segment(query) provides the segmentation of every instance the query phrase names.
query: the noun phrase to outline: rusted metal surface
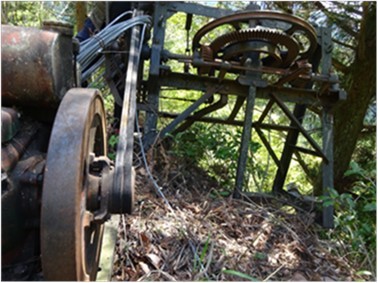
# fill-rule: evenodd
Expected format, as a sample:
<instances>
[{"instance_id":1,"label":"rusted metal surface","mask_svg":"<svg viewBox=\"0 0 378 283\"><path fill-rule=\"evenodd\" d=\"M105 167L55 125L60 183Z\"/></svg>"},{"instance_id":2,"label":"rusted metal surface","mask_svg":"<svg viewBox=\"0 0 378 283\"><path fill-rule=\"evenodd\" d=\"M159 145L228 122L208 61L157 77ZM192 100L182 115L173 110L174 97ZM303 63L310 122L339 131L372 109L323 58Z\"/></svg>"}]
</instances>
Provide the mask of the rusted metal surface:
<instances>
[{"instance_id":1,"label":"rusted metal surface","mask_svg":"<svg viewBox=\"0 0 378 283\"><path fill-rule=\"evenodd\" d=\"M93 208L93 192L97 191L98 201L101 205L103 195L101 189L107 187L107 184L101 184L105 173L95 164L96 160L107 155L105 116L104 107L99 91L92 89L71 89L65 96L60 105L53 127L48 150L44 175L41 216L41 249L43 273L45 280L74 281L82 281L95 280L97 270L103 231L103 221L95 221L96 208ZM93 181L96 177L98 181ZM91 191L92 196L88 196Z\"/></svg>"},{"instance_id":2,"label":"rusted metal surface","mask_svg":"<svg viewBox=\"0 0 378 283\"><path fill-rule=\"evenodd\" d=\"M225 34L215 39L209 46L214 54L216 54L224 48L239 42L244 42L253 41L263 43L268 43L272 44L277 47L277 45L281 45L285 47L285 49L290 51L282 58L283 60L280 65L276 64L272 64L271 60L265 60L264 64L271 66L279 66L286 67L290 65L296 58L299 53L299 46L296 40L284 33L270 30L256 29L255 27L254 29L240 30L228 33Z\"/></svg>"},{"instance_id":3,"label":"rusted metal surface","mask_svg":"<svg viewBox=\"0 0 378 283\"><path fill-rule=\"evenodd\" d=\"M57 106L57 104L67 91L73 84L72 49L72 42L71 38L60 34L56 32L45 31L34 28L19 27L3 25L2 30L2 101L3 105L14 105L28 107L52 108Z\"/></svg>"},{"instance_id":4,"label":"rusted metal surface","mask_svg":"<svg viewBox=\"0 0 378 283\"><path fill-rule=\"evenodd\" d=\"M10 264L36 256L36 248L32 245L37 243L37 238L28 243L30 247L25 247L24 244L27 238L38 234L39 224L39 220L41 187L36 186L27 182L31 175L38 175L43 171L44 165L44 156L35 152L30 156L28 155L23 157L12 171L4 176L5 177L2 181L2 198L1 202L2 206L1 210L2 214L2 259L5 264Z\"/></svg>"},{"instance_id":5,"label":"rusted metal surface","mask_svg":"<svg viewBox=\"0 0 378 283\"><path fill-rule=\"evenodd\" d=\"M1 149L1 168L3 172L7 172L11 171L13 167L14 167L21 157L37 132L37 127L34 125L25 125L13 139Z\"/></svg>"},{"instance_id":6,"label":"rusted metal surface","mask_svg":"<svg viewBox=\"0 0 378 283\"><path fill-rule=\"evenodd\" d=\"M20 114L15 110L11 108L3 107L1 109L1 142L4 143L12 139L16 134L20 126L19 120L19 116Z\"/></svg>"},{"instance_id":7,"label":"rusted metal surface","mask_svg":"<svg viewBox=\"0 0 378 283\"><path fill-rule=\"evenodd\" d=\"M255 21L264 26L264 25L269 28L281 28L286 34L291 35L298 32L302 33L309 41L310 43L307 48L299 52L302 59L308 58L312 55L316 48L317 34L314 28L308 23L302 19L291 15L278 12L266 11L254 11L252 12L245 12L227 16L217 19L202 27L196 34L193 39L193 51L197 50L201 45L200 41L206 34L223 25L236 24L243 23L241 22ZM282 23L284 27L282 28Z\"/></svg>"}]
</instances>

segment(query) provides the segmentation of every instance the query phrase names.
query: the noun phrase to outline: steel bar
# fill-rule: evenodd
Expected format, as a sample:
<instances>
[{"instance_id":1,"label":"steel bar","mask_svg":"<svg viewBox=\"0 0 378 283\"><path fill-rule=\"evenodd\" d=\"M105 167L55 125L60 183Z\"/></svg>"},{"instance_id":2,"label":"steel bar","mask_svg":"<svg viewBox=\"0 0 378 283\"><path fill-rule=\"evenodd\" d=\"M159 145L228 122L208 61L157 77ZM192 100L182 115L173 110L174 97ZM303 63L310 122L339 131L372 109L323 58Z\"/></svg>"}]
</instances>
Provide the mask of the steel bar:
<instances>
[{"instance_id":1,"label":"steel bar","mask_svg":"<svg viewBox=\"0 0 378 283\"><path fill-rule=\"evenodd\" d=\"M233 109L228 119L226 120L232 121L234 120L239 111L243 104L245 100L245 97L242 97L238 96Z\"/></svg>"},{"instance_id":2,"label":"steel bar","mask_svg":"<svg viewBox=\"0 0 378 283\"><path fill-rule=\"evenodd\" d=\"M162 130L161 131L159 135L162 139L165 135L173 131L176 127L176 126L187 118L188 118L190 114L194 112L199 106L205 102L213 95L216 90L217 89L209 89L204 95L199 98L196 102L191 105L184 111L173 121Z\"/></svg>"},{"instance_id":3,"label":"steel bar","mask_svg":"<svg viewBox=\"0 0 378 283\"><path fill-rule=\"evenodd\" d=\"M147 151L155 140L157 133L157 115L159 104L160 87L161 87L159 74L160 74L161 55L162 53L165 39L166 23L168 16L166 9L167 7L162 4L164 3L155 3L155 7L153 21L153 39L151 49L151 56L148 83L147 87L148 91L147 101L149 109L146 113L146 119L144 125L144 131L143 144Z\"/></svg>"},{"instance_id":4,"label":"steel bar","mask_svg":"<svg viewBox=\"0 0 378 283\"><path fill-rule=\"evenodd\" d=\"M293 114L287 107L275 94L271 94L271 96L277 104L284 112L289 119L296 125L298 129L317 152L322 158L327 159L319 145L315 142L315 141L307 132L302 125L303 124L299 121L297 119Z\"/></svg>"},{"instance_id":5,"label":"steel bar","mask_svg":"<svg viewBox=\"0 0 378 283\"><path fill-rule=\"evenodd\" d=\"M163 87L164 86L180 89L206 91L208 87L222 85L223 87L217 92L220 94L234 95L238 96L245 97L248 92L248 86L241 85L236 81L225 79L220 82L217 78L203 77L193 75L176 73L172 73L168 74L165 74L159 77L159 85ZM310 105L319 104L320 100L316 91L307 89L306 90L294 88L280 87L269 86L264 88L257 88L256 98L266 99L270 99L270 93L274 93L283 101ZM331 100L333 96L321 98L322 100L327 99ZM154 83L149 81L148 83Z\"/></svg>"},{"instance_id":6,"label":"steel bar","mask_svg":"<svg viewBox=\"0 0 378 283\"><path fill-rule=\"evenodd\" d=\"M313 172L312 174L309 168L303 159L301 155L298 151L295 151L294 154L296 158L296 160L302 168L305 173L310 181L310 183L315 183L316 176L314 176Z\"/></svg>"},{"instance_id":7,"label":"steel bar","mask_svg":"<svg viewBox=\"0 0 378 283\"><path fill-rule=\"evenodd\" d=\"M227 105L228 100L226 95L221 95L220 99L217 102L210 105L209 106L194 113L193 118L198 119L199 119L212 112L214 112L220 109L226 105ZM195 119L186 121L176 129L173 133L175 134L184 131L192 125L195 121Z\"/></svg>"},{"instance_id":8,"label":"steel bar","mask_svg":"<svg viewBox=\"0 0 378 283\"><path fill-rule=\"evenodd\" d=\"M229 120L225 120L220 118L208 117L201 117L189 116L185 119L188 120L195 121L199 122L210 123L227 125L238 126L243 126L243 121ZM162 117L168 118L172 118L174 119L178 117L180 115L176 113L165 112L161 111L162 112L158 112L158 115Z\"/></svg>"},{"instance_id":9,"label":"steel bar","mask_svg":"<svg viewBox=\"0 0 378 283\"><path fill-rule=\"evenodd\" d=\"M188 116L188 117L184 119L194 121L208 123L210 123L227 125L238 126L243 126L245 122L238 120L232 120L224 119L213 117L204 117ZM261 124L257 122L253 122L251 127L257 127L257 126L262 129L272 130L283 131L288 131L297 129L296 127L286 126L277 125L271 124ZM170 118L174 119L181 115L177 113L173 113L161 111L157 113L160 117ZM140 107L143 109L142 105Z\"/></svg>"},{"instance_id":10,"label":"steel bar","mask_svg":"<svg viewBox=\"0 0 378 283\"><path fill-rule=\"evenodd\" d=\"M189 63L193 65L193 67L202 67L213 68L221 70L225 68L230 72L250 71L263 74L273 74L281 76L287 76L292 73L286 69L265 66L257 67L248 67L241 65L237 61L225 62L216 59L212 62L208 61L204 61L200 59L195 58L194 60L180 59L179 62L184 63ZM339 83L339 80L333 76L328 75L324 74L318 74L310 72L307 74L301 74L297 77L307 81L318 82L322 82L334 84L335 83Z\"/></svg>"},{"instance_id":11,"label":"steel bar","mask_svg":"<svg viewBox=\"0 0 378 283\"><path fill-rule=\"evenodd\" d=\"M300 152L311 155L323 158L325 160L323 161L327 163L329 162L328 158L322 156L316 151L315 151L305 148L297 146L291 146L294 150Z\"/></svg>"},{"instance_id":12,"label":"steel bar","mask_svg":"<svg viewBox=\"0 0 378 283\"><path fill-rule=\"evenodd\" d=\"M242 135L241 144L239 152L238 162L236 176L235 187L233 195L236 198L240 198L244 181L245 173L246 162L248 157L249 145L251 140L252 128L253 111L255 102L256 94L256 86L251 85L248 92L246 109Z\"/></svg>"},{"instance_id":13,"label":"steel bar","mask_svg":"<svg viewBox=\"0 0 378 283\"><path fill-rule=\"evenodd\" d=\"M265 137L264 133L261 131L260 127L256 125L255 128L255 129L261 140L265 146L271 156L279 169L280 171L281 169L281 167L280 162L277 156L274 151L270 145L268 141Z\"/></svg>"},{"instance_id":14,"label":"steel bar","mask_svg":"<svg viewBox=\"0 0 378 283\"><path fill-rule=\"evenodd\" d=\"M277 193L281 192L287 175L291 161L293 152L292 145L296 145L298 139L299 133L298 129L293 129L288 132L281 158L280 165L281 163L281 170L277 170L273 185L273 193ZM306 105L297 104L294 108L293 114L301 124L306 111ZM293 123L292 121L291 125L294 126Z\"/></svg>"},{"instance_id":15,"label":"steel bar","mask_svg":"<svg viewBox=\"0 0 378 283\"><path fill-rule=\"evenodd\" d=\"M233 14L235 12L231 10L227 10L213 7L206 6L195 3L188 3L178 2L174 1L176 2L170 2L159 5L168 5L167 10L175 12L181 12L203 16L213 18L217 18L222 17Z\"/></svg>"},{"instance_id":16,"label":"steel bar","mask_svg":"<svg viewBox=\"0 0 378 283\"><path fill-rule=\"evenodd\" d=\"M255 123L262 129L272 130L281 131L288 131L296 129L295 127L291 126L285 126L281 125L269 124L263 123L261 124L257 122Z\"/></svg>"},{"instance_id":17,"label":"steel bar","mask_svg":"<svg viewBox=\"0 0 378 283\"><path fill-rule=\"evenodd\" d=\"M271 98L260 116L259 121L258 119L258 123L262 123L265 118L273 106L274 104L274 102Z\"/></svg>"},{"instance_id":18,"label":"steel bar","mask_svg":"<svg viewBox=\"0 0 378 283\"><path fill-rule=\"evenodd\" d=\"M323 196L329 197L330 195L329 190L334 188L334 184L333 155L333 116L329 110L330 109L323 109L322 117L323 133L323 149L329 161L329 162L323 161L322 166L322 174L323 190L322 192ZM334 228L333 213L334 209L332 204L327 206L323 205L323 211L322 215L323 221L322 225L326 228Z\"/></svg>"},{"instance_id":19,"label":"steel bar","mask_svg":"<svg viewBox=\"0 0 378 283\"><path fill-rule=\"evenodd\" d=\"M300 75L305 75L305 74L310 72L309 68L307 67L299 67L299 68L280 78L274 85L277 86L281 86L294 80L300 77Z\"/></svg>"},{"instance_id":20,"label":"steel bar","mask_svg":"<svg viewBox=\"0 0 378 283\"><path fill-rule=\"evenodd\" d=\"M333 129L333 115L331 111L331 107L323 105L322 114L322 134L323 150L328 159L328 163L323 161L322 166L322 195L326 197L330 197L330 190L334 188L334 174L333 145L334 140L333 137L334 134ZM332 66L332 45L331 28L321 28L320 31L321 36L322 54L322 74L326 74L330 73ZM323 227L328 228L333 228L334 226L333 213L334 215L334 208L332 204L327 206L323 205L322 218L322 223Z\"/></svg>"}]
</instances>

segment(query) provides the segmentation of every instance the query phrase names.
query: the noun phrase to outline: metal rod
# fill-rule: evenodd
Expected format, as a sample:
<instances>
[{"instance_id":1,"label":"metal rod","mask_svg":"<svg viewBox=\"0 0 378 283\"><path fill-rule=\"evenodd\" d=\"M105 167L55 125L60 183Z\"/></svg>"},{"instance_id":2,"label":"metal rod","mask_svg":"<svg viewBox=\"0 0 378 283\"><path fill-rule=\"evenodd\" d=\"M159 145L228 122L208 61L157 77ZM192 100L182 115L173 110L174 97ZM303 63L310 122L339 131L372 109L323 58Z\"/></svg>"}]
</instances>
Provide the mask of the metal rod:
<instances>
[{"instance_id":1,"label":"metal rod","mask_svg":"<svg viewBox=\"0 0 378 283\"><path fill-rule=\"evenodd\" d=\"M197 117L193 115L194 116L189 116L185 119L188 120L207 123L211 123L227 125L236 126L242 126L244 125L243 121L237 120L231 120L212 117ZM257 126L262 129L281 131L285 131L296 130L297 128L295 127L270 124L261 124L257 122L253 122L251 127L257 127ZM175 119L180 115L176 113L174 113L161 111L157 114L162 117Z\"/></svg>"},{"instance_id":2,"label":"metal rod","mask_svg":"<svg viewBox=\"0 0 378 283\"><path fill-rule=\"evenodd\" d=\"M274 102L271 98L266 106L258 121L259 123L263 123L262 122L265 118L268 113L273 106Z\"/></svg>"},{"instance_id":3,"label":"metal rod","mask_svg":"<svg viewBox=\"0 0 378 283\"><path fill-rule=\"evenodd\" d=\"M239 111L245 100L245 97L242 97L238 96L233 109L228 119L230 121L234 120Z\"/></svg>"},{"instance_id":4,"label":"metal rod","mask_svg":"<svg viewBox=\"0 0 378 283\"><path fill-rule=\"evenodd\" d=\"M177 125L189 117L189 115L195 111L199 106L205 102L214 94L216 90L214 89L209 89L208 91L195 102L191 105L184 111L174 120L161 131L159 135L162 138L167 134L173 131Z\"/></svg>"},{"instance_id":5,"label":"metal rod","mask_svg":"<svg viewBox=\"0 0 378 283\"><path fill-rule=\"evenodd\" d=\"M219 109L220 109L226 105L228 101L228 96L226 95L221 95L220 99L217 102L210 105L209 106L194 113L193 118L198 119L204 117L205 115L209 113L214 112ZM174 134L184 131L192 125L195 121L194 119L192 120L187 120L174 131Z\"/></svg>"},{"instance_id":6,"label":"metal rod","mask_svg":"<svg viewBox=\"0 0 378 283\"><path fill-rule=\"evenodd\" d=\"M200 117L190 116L185 119L187 120L191 120L199 122L210 123L220 124L236 126L243 126L243 121L237 121L233 120L229 121L230 120L224 120L219 118L207 117ZM165 112L161 111L158 114L159 116L167 118L176 118L180 115L176 113Z\"/></svg>"},{"instance_id":7,"label":"metal rod","mask_svg":"<svg viewBox=\"0 0 378 283\"><path fill-rule=\"evenodd\" d=\"M323 161L322 166L322 182L323 190L322 192L323 196L330 196L329 190L334 188L334 184L333 153L333 116L328 109L323 109L322 115L323 133L323 149L326 155L329 162ZM326 228L333 228L334 226L333 217L334 209L333 205L323 206L322 216L323 220L322 226Z\"/></svg>"},{"instance_id":8,"label":"metal rod","mask_svg":"<svg viewBox=\"0 0 378 283\"><path fill-rule=\"evenodd\" d=\"M297 146L295 146L291 145L292 148L296 151L311 155L319 157L323 157L316 151L315 151L305 148ZM326 161L324 162L329 163L328 158L327 158L323 160Z\"/></svg>"},{"instance_id":9,"label":"metal rod","mask_svg":"<svg viewBox=\"0 0 378 283\"><path fill-rule=\"evenodd\" d=\"M271 96L277 104L283 111L291 121L293 123L297 126L298 129L317 152L322 158L327 159L319 145L315 142L315 141L307 132L302 125L293 114L287 107L276 95L272 93Z\"/></svg>"},{"instance_id":10,"label":"metal rod","mask_svg":"<svg viewBox=\"0 0 378 283\"><path fill-rule=\"evenodd\" d=\"M297 128L289 131L286 138L285 145L281 157L280 162L281 166L281 170L277 170L273 185L273 192L277 193L281 192L288 172L290 165L292 157L293 151L292 145L296 145L298 139L299 133ZM296 104L294 109L293 114L300 123L302 122L306 111L306 106L304 105ZM295 126L292 121L291 126Z\"/></svg>"},{"instance_id":11,"label":"metal rod","mask_svg":"<svg viewBox=\"0 0 378 283\"><path fill-rule=\"evenodd\" d=\"M158 80L160 85L177 89L206 91L208 87L215 86L223 86L223 88L219 90L219 94L224 94L245 97L248 92L248 86L240 85L236 80L223 79L220 83L217 78L199 76L188 74L184 74L172 72L172 73L161 75ZM317 91L309 89L304 89L268 86L264 88L258 88L256 96L257 98L266 99L271 99L270 93L274 92L282 101L302 104L315 105L320 103ZM338 99L337 94L331 93L327 100L333 101ZM148 84L154 83L154 81L149 80ZM322 98L324 101L326 98Z\"/></svg>"},{"instance_id":12,"label":"metal rod","mask_svg":"<svg viewBox=\"0 0 378 283\"><path fill-rule=\"evenodd\" d=\"M264 124L266 123L261 124L257 122L255 123L262 129L272 130L283 131L288 131L296 129L295 127L291 126L287 126L271 124Z\"/></svg>"},{"instance_id":13,"label":"metal rod","mask_svg":"<svg viewBox=\"0 0 378 283\"><path fill-rule=\"evenodd\" d=\"M246 109L245 114L245 118L243 128L242 137L239 155L238 162L236 177L235 187L233 196L236 198L240 198L242 190L244 180L246 163L248 156L248 152L250 141L251 141L252 127L253 111L255 102L256 94L256 87L253 85L251 85L248 92Z\"/></svg>"},{"instance_id":14,"label":"metal rod","mask_svg":"<svg viewBox=\"0 0 378 283\"><path fill-rule=\"evenodd\" d=\"M280 162L277 156L274 151L270 145L268 141L265 137L265 136L261 130L259 126L257 126L256 124L255 129L261 140L265 146L271 156L279 169L280 171L281 169L281 167Z\"/></svg>"},{"instance_id":15,"label":"metal rod","mask_svg":"<svg viewBox=\"0 0 378 283\"><path fill-rule=\"evenodd\" d=\"M147 151L157 137L157 115L159 104L160 87L161 87L159 75L160 75L161 57L165 39L166 23L168 16L166 6L156 3L154 8L153 27L153 39L151 47L151 54L148 83L147 87L148 89L148 95L147 100L149 107L149 111L146 111L146 119L144 125L144 130L143 145Z\"/></svg>"}]
</instances>

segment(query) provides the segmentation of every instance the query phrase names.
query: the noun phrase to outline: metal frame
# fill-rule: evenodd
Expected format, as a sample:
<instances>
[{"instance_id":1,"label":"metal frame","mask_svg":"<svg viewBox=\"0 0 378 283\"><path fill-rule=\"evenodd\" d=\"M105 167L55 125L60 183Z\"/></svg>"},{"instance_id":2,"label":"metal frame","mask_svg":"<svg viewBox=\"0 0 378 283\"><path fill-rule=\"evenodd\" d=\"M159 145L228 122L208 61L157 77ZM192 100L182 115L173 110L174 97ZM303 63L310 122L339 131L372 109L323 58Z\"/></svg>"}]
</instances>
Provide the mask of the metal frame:
<instances>
[{"instance_id":1,"label":"metal frame","mask_svg":"<svg viewBox=\"0 0 378 283\"><path fill-rule=\"evenodd\" d=\"M248 154L248 144L251 138L251 131L253 127L278 167L272 189L273 193L284 193L283 187L290 165L293 154L297 152L319 156L323 161L322 169L323 181L323 195L329 195L329 189L333 187L333 119L332 108L341 100L345 99L345 94L342 90L338 89L337 78L331 74L331 54L332 46L329 28L319 28L318 33L318 42L321 52L312 63L312 73L307 70L308 66L300 66L295 70L278 73L281 77L276 84L268 86L260 83L242 85L235 81L224 79L224 73L231 67L226 65L221 66L220 78L197 76L186 72L180 73L171 72L168 67L162 63L162 59L181 59L183 63L189 56L178 54L172 54L164 49L165 35L167 21L175 12L183 12L190 16L197 15L215 18L231 15L236 12L208 7L199 4L179 2L156 2L154 7L152 44L150 50L150 65L148 79L142 83L147 92L147 100L138 104L138 110L147 112L144 127L144 144L148 149L158 137L162 138L169 133L183 131L196 121L203 122L225 124L244 127L240 150L234 196L238 198L243 191L245 165ZM182 113L175 113L159 112L160 90L166 87L187 90L197 90L205 93ZM303 119L308 105L316 105L320 107L322 112L323 138L323 147L319 146L310 135L302 126ZM261 129L273 129L288 132L284 148L280 160L264 135ZM262 122L273 105L277 104L291 122L290 126L273 125ZM227 119L208 117L204 116L226 105L230 96L237 96L236 105ZM267 99L268 103L259 120L254 122L252 120L255 99ZM323 208L323 227L333 228L333 206ZM158 116L173 118L172 122L158 133L157 127ZM215 93L222 96L218 101L199 111L194 112ZM313 149L306 149L296 146L300 134L304 136ZM288 87L284 84L298 78L304 79L305 83L302 87ZM247 106L244 121L234 119L246 100ZM209 66L209 63L192 59L192 63L198 66ZM320 92L311 88L315 82L322 85ZM294 111L290 111L285 103L295 103ZM248 71L255 70L253 66L240 67ZM322 70L321 74L316 73L319 62ZM275 73L268 68L264 68L262 72Z\"/></svg>"}]
</instances>

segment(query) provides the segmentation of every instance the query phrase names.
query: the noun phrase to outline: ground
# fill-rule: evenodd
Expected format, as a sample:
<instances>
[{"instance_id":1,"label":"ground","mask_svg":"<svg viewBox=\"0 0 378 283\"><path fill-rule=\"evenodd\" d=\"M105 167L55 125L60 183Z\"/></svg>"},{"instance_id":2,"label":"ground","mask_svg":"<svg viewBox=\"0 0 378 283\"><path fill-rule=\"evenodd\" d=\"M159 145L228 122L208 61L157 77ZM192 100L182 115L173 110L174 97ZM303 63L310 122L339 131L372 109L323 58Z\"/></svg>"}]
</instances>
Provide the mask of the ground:
<instances>
[{"instance_id":1,"label":"ground","mask_svg":"<svg viewBox=\"0 0 378 283\"><path fill-rule=\"evenodd\" d=\"M322 228L314 223L313 215L305 212L289 213L277 204L261 206L251 201L234 199L230 197L217 196L218 184L197 167L188 165L166 154L163 149L159 149L158 158L149 158L149 167L165 198L163 199L149 178L149 174L141 161L137 170L136 183L137 206L133 215L121 217L112 279L119 281L200 281L207 280L237 281L251 280L264 281L349 281L363 279L355 276L356 272L346 261L332 253L332 244L319 238ZM154 164L151 160L160 160Z\"/></svg>"}]
</instances>

